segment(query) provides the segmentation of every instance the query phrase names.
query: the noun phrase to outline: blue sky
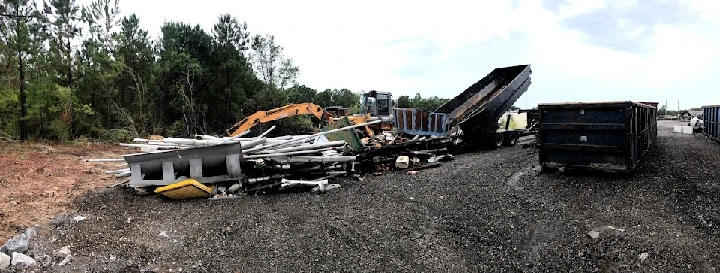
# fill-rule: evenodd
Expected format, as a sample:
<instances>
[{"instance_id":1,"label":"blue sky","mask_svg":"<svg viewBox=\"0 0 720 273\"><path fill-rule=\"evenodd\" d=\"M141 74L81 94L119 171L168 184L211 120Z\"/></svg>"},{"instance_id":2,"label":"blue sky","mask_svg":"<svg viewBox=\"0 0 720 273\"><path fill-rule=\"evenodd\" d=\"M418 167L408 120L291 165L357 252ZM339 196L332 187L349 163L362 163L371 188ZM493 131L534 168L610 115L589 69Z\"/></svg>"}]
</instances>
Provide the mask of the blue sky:
<instances>
[{"instance_id":1,"label":"blue sky","mask_svg":"<svg viewBox=\"0 0 720 273\"><path fill-rule=\"evenodd\" d=\"M676 108L678 98L682 109L709 104L720 104L720 90L713 79L720 71L717 65L720 51L720 0L542 0L448 1L316 1L312 0L214 1L160 1L120 0L122 14L138 13L142 26L156 37L164 20L199 24L209 31L220 13L228 12L247 24L252 33L271 33L300 68L299 82L316 89L341 88L391 91L395 96L420 94L426 96L453 97L497 67L531 63L534 83L516 105L525 108L544 102L633 100L640 101L669 101L670 108Z\"/></svg>"}]
</instances>

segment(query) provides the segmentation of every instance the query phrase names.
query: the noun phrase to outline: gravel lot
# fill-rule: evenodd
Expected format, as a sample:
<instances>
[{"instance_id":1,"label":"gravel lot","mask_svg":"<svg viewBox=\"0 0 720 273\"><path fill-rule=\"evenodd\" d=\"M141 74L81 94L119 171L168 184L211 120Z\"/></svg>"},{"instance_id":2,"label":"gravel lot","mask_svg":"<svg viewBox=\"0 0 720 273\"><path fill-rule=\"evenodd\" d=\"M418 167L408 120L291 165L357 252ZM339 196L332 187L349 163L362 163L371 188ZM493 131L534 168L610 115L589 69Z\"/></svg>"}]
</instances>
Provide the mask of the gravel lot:
<instances>
[{"instance_id":1,"label":"gravel lot","mask_svg":"<svg viewBox=\"0 0 720 273\"><path fill-rule=\"evenodd\" d=\"M75 258L70 265L44 268L53 272L134 272L146 270L162 272L400 272L714 272L720 265L719 209L720 189L720 146L698 135L672 134L669 122L660 122L658 141L633 177L599 175L539 174L535 152L519 147L462 155L438 168L425 170L416 175L397 173L372 178L362 182L344 181L341 188L322 195L303 193L251 197L235 200L174 202L155 196L138 196L128 189L110 189L86 195L76 203L77 213L61 217L47 227L41 227L32 242L35 256L40 257L68 244ZM74 215L87 216L82 222L71 220Z\"/></svg>"}]
</instances>

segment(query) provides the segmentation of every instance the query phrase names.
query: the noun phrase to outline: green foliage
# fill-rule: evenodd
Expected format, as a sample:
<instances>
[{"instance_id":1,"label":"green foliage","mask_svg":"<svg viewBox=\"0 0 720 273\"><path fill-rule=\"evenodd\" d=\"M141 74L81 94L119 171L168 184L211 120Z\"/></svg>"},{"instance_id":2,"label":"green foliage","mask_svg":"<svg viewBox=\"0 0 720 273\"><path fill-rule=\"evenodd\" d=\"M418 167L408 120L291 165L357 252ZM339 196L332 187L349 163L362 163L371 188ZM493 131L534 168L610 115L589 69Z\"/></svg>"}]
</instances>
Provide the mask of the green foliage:
<instances>
[{"instance_id":1,"label":"green foliage","mask_svg":"<svg viewBox=\"0 0 720 273\"><path fill-rule=\"evenodd\" d=\"M410 100L409 96L399 96L397 100L397 107L400 108L411 108L412 106L411 100Z\"/></svg>"},{"instance_id":2,"label":"green foliage","mask_svg":"<svg viewBox=\"0 0 720 273\"><path fill-rule=\"evenodd\" d=\"M363 114L363 112L360 104L359 103L350 107L349 110L351 114Z\"/></svg>"},{"instance_id":3,"label":"green foliage","mask_svg":"<svg viewBox=\"0 0 720 273\"><path fill-rule=\"evenodd\" d=\"M286 91L288 98L288 103L314 103L317 92L316 90L308 87L304 85L297 85L290 88Z\"/></svg>"},{"instance_id":4,"label":"green foliage","mask_svg":"<svg viewBox=\"0 0 720 273\"><path fill-rule=\"evenodd\" d=\"M250 35L247 24L228 14L222 14L209 32L199 26L167 21L160 29L161 36L156 40L149 39L148 31L140 28L140 20L134 13L120 19L120 6L118 0L97 0L84 7L71 0L49 0L40 10L29 0L0 1L0 11L11 16L0 16L0 131L16 137L20 134L20 121L25 121L30 138L65 141L80 137L114 141L127 141L133 137L160 134L168 136L187 136L200 133L220 134L237 121L257 111L280 107L290 103L314 102L324 106L339 105L359 110L359 94L346 89L329 89L321 92L296 82L300 70L291 59L283 55L284 48L277 44L274 35ZM275 133L294 133L311 131L316 125L309 117L295 117L277 122ZM20 111L22 105L27 106L27 111ZM81 26L88 31L82 34Z\"/></svg>"},{"instance_id":5,"label":"green foliage","mask_svg":"<svg viewBox=\"0 0 720 273\"><path fill-rule=\"evenodd\" d=\"M18 109L18 100L19 102L18 94L12 90L8 88L4 88L0 84L0 132L9 135L18 135L18 126L19 118L17 117Z\"/></svg>"},{"instance_id":6,"label":"green foliage","mask_svg":"<svg viewBox=\"0 0 720 273\"><path fill-rule=\"evenodd\" d=\"M70 140L69 130L68 124L58 119L53 119L50 123L48 132L49 134L48 139L56 140L61 141L66 141Z\"/></svg>"},{"instance_id":7,"label":"green foliage","mask_svg":"<svg viewBox=\"0 0 720 273\"><path fill-rule=\"evenodd\" d=\"M307 116L295 116L271 122L261 127L254 131L258 133L262 132L266 130L271 126L275 126L277 127L268 135L272 137L277 136L295 134L309 134L313 132L314 128L317 128L316 124L314 123L312 118Z\"/></svg>"},{"instance_id":8,"label":"green foliage","mask_svg":"<svg viewBox=\"0 0 720 273\"><path fill-rule=\"evenodd\" d=\"M417 108L422 110L431 112L436 110L445 103L449 101L449 99L444 99L434 96L427 98L422 98L420 94L416 93L415 97L410 101L412 108Z\"/></svg>"},{"instance_id":9,"label":"green foliage","mask_svg":"<svg viewBox=\"0 0 720 273\"><path fill-rule=\"evenodd\" d=\"M340 106L349 108L357 106L359 108L361 95L357 93L344 88L342 89L327 89L317 94L315 98L315 103L321 106L321 107Z\"/></svg>"}]
</instances>

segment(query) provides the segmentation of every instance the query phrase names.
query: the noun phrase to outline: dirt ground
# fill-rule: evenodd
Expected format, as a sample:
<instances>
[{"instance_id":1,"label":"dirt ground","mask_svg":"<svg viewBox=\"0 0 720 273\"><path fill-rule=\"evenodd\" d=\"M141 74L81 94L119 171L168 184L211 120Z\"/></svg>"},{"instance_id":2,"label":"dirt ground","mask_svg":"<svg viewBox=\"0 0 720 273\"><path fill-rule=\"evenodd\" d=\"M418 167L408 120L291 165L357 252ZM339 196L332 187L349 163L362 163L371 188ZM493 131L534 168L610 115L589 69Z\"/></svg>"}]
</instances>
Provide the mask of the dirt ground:
<instances>
[{"instance_id":1,"label":"dirt ground","mask_svg":"<svg viewBox=\"0 0 720 273\"><path fill-rule=\"evenodd\" d=\"M115 179L103 174L107 167L116 165L119 163L88 163L83 161L89 158L115 158L129 151L116 145L98 144L56 145L34 143L0 142L0 242L3 242L23 228L36 224L42 224L62 213L67 209L67 205L77 197L95 189L113 184Z\"/></svg>"},{"instance_id":2,"label":"dirt ground","mask_svg":"<svg viewBox=\"0 0 720 273\"><path fill-rule=\"evenodd\" d=\"M668 121L660 123L658 140L635 174L629 177L595 174L539 173L535 151L518 147L462 155L438 168L425 170L416 175L393 173L358 182L342 181L342 187L322 195L307 193L269 195L217 201L200 200L177 202L154 196L137 196L132 190L120 188L102 189L83 196L74 205L76 212L59 217L39 230L32 242L34 257L40 257L64 246L71 246L74 259L70 265L43 268L55 272L132 272L145 271L168 272L529 272L714 272L720 265L719 238L720 212L720 146L699 135L673 134ZM76 214L88 217L82 221L72 220Z\"/></svg>"}]
</instances>

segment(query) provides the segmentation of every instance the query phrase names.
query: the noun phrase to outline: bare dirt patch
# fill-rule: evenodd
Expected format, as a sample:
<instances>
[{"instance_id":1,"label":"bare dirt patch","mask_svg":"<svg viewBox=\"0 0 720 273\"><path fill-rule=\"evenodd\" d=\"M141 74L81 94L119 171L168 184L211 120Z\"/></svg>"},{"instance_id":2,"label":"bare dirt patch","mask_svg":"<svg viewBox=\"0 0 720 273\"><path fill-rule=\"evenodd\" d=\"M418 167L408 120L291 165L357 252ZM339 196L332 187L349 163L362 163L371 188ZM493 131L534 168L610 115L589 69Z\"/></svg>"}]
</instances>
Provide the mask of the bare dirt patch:
<instances>
[{"instance_id":1,"label":"bare dirt patch","mask_svg":"<svg viewBox=\"0 0 720 273\"><path fill-rule=\"evenodd\" d=\"M114 184L114 179L103 172L119 163L98 163L84 162L88 158L115 158L129 151L116 145L104 144L67 144L63 145L38 143L0 142L0 242L4 242L24 227L45 223L50 219L67 210L67 206L76 197L94 189Z\"/></svg>"}]
</instances>

